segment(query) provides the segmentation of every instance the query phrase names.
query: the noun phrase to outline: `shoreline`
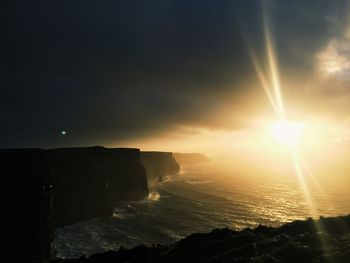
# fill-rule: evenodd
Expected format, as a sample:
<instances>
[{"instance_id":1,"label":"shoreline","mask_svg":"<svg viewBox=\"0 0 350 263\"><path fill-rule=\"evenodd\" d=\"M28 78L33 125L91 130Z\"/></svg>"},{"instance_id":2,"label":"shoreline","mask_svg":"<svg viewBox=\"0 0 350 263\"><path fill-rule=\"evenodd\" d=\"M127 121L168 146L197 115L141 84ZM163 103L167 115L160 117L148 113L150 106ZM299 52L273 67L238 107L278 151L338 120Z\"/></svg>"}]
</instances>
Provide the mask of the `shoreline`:
<instances>
[{"instance_id":1,"label":"shoreline","mask_svg":"<svg viewBox=\"0 0 350 263\"><path fill-rule=\"evenodd\" d=\"M84 256L78 259L56 259L50 263L78 263L82 262L91 263L130 262L267 262L350 262L350 214L345 216L331 217L322 217L316 220L311 218L301 221L297 220L283 225L279 227L269 227L261 225L253 229L248 228L241 231L235 231L228 228L215 229L208 233L195 233L170 245L156 245L149 247L141 245L131 249L125 249L122 247L117 251L111 251L93 255L87 258Z\"/></svg>"}]
</instances>

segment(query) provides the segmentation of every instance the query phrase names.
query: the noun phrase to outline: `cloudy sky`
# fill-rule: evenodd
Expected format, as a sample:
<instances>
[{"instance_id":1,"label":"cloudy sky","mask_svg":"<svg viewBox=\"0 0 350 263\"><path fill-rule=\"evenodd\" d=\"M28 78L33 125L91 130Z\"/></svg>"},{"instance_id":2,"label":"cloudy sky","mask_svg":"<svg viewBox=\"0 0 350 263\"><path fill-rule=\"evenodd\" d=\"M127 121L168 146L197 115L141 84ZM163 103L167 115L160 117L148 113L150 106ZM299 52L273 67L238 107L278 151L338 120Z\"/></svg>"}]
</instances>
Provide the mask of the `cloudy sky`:
<instances>
[{"instance_id":1,"label":"cloudy sky","mask_svg":"<svg viewBox=\"0 0 350 263\"><path fill-rule=\"evenodd\" d=\"M3 12L0 72L0 147L50 147L80 145L136 146L143 143L190 137L201 132L241 131L249 128L260 118L273 115L272 109L257 76L251 57L253 52L263 65L266 54L263 22L263 13L268 19L277 57L285 103L291 114L301 118L330 118L346 124L349 120L350 54L349 0L277 0L273 1L241 0L206 0L94 1L90 0L62 1L24 1L12 0L6 3L7 7ZM66 135L61 134L62 129L66 131Z\"/></svg>"}]
</instances>

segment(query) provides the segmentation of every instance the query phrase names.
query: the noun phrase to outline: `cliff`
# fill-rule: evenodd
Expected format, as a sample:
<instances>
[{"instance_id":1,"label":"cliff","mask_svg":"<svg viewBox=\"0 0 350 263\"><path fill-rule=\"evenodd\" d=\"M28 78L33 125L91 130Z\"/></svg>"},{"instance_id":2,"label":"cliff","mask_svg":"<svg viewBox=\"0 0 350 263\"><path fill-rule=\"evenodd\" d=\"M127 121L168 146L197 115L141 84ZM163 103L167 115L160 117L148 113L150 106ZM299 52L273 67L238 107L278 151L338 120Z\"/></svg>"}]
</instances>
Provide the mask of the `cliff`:
<instances>
[{"instance_id":1,"label":"cliff","mask_svg":"<svg viewBox=\"0 0 350 263\"><path fill-rule=\"evenodd\" d=\"M101 147L88 147L84 148L65 148L46 150L46 156L50 173L55 185L55 193L52 210L52 218L54 227L62 226L67 224L71 224L96 217L107 217L112 215L113 211L113 205L120 201L141 199L148 195L147 180L145 172L140 162L140 154L138 149L109 149Z\"/></svg>"},{"instance_id":2,"label":"cliff","mask_svg":"<svg viewBox=\"0 0 350 263\"><path fill-rule=\"evenodd\" d=\"M3 231L2 230L3 248L2 253L5 261L17 263L28 262L42 262L49 259L50 255L50 248L52 241L52 233L49 220L50 212L50 206L52 198L52 186L46 161L44 151L39 149L12 149L8 150L0 150L0 159L2 186L2 195L3 205L2 209Z\"/></svg>"},{"instance_id":3,"label":"cliff","mask_svg":"<svg viewBox=\"0 0 350 263\"><path fill-rule=\"evenodd\" d=\"M3 208L5 222L4 226L10 230L8 235L3 234L3 243L10 244L9 248L4 249L4 253L8 253L5 258L11 258L11 262L43 262L50 257L53 234L53 228L97 217L108 217L113 215L113 204L127 200L139 200L148 195L147 179L145 170L140 161L140 151L136 149L127 149L123 148L109 149L101 147L87 147L85 148L64 148L47 150L37 149L16 149L0 150L0 163L2 170L2 185L10 191L1 191L5 194L2 199L5 200Z\"/></svg>"},{"instance_id":4,"label":"cliff","mask_svg":"<svg viewBox=\"0 0 350 263\"><path fill-rule=\"evenodd\" d=\"M221 229L216 229L209 233L199 233L193 234L169 246L159 246L148 247L141 245L135 248L127 250L122 248L118 251L112 251L101 254L94 255L87 259L83 257L79 259L65 260L57 260L53 263L96 263L125 262L134 263L138 262L151 263L200 262L212 263L233 262L274 263L319 262L346 263L350 262L350 215L331 218L322 218L318 220L309 219L304 221L295 221L276 228L271 227L259 226L254 229L246 229L242 231L235 231L227 228Z\"/></svg>"},{"instance_id":5,"label":"cliff","mask_svg":"<svg viewBox=\"0 0 350 263\"><path fill-rule=\"evenodd\" d=\"M190 165L206 163L210 162L210 159L203 154L199 153L173 153L173 155L177 162L181 165Z\"/></svg>"},{"instance_id":6,"label":"cliff","mask_svg":"<svg viewBox=\"0 0 350 263\"><path fill-rule=\"evenodd\" d=\"M141 162L140 153L139 149L121 148L105 148L99 147L99 156L96 160L96 165L98 168L98 173L103 174L107 181L108 185L108 195L113 205L121 201L129 201L140 200L148 195L148 186L146 172L144 167Z\"/></svg>"},{"instance_id":7,"label":"cliff","mask_svg":"<svg viewBox=\"0 0 350 263\"><path fill-rule=\"evenodd\" d=\"M145 167L147 176L149 180L161 180L163 176L167 175L171 175L178 174L180 170L180 166L179 165L173 156L174 155L170 152L147 152L142 151L141 154L141 161L144 166Z\"/></svg>"}]
</instances>

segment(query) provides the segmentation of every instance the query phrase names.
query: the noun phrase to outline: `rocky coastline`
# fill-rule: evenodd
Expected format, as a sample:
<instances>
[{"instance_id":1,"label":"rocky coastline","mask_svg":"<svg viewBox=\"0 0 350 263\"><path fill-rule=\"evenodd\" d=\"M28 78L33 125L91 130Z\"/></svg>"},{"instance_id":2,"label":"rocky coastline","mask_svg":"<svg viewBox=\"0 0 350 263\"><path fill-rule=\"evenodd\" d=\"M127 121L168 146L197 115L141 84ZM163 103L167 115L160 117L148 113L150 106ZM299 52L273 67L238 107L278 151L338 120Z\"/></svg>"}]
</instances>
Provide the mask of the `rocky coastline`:
<instances>
[{"instance_id":1,"label":"rocky coastline","mask_svg":"<svg viewBox=\"0 0 350 263\"><path fill-rule=\"evenodd\" d=\"M215 229L209 233L195 233L169 246L157 245L150 247L142 245L127 250L121 247L118 251L112 251L101 254L92 255L88 258L82 257L78 259L58 259L51 263L125 263L134 263L138 262L151 263L199 262L211 263L236 262L275 263L284 262L288 263L317 262L350 263L350 215L330 218L321 218L317 220L309 219L302 221L295 221L275 228L260 225L254 229L247 229L240 231L235 231L227 228L221 229Z\"/></svg>"},{"instance_id":2,"label":"rocky coastline","mask_svg":"<svg viewBox=\"0 0 350 263\"><path fill-rule=\"evenodd\" d=\"M47 150L39 149L0 149L0 163L3 173L4 186L10 187L17 198L7 198L5 209L12 216L5 217L5 225L11 227L11 233L3 235L7 243L15 237L21 237L21 242L12 249L5 249L5 257L16 263L30 262L81 263L143 262L147 263L178 262L306 262L350 262L350 215L330 218L310 219L288 223L279 227L258 226L254 229L246 229L239 231L226 228L216 229L209 233L195 233L170 245L155 245L151 247L141 245L131 249L122 248L118 250L76 259L56 259L52 247L53 229L69 224L98 217L107 217L112 216L114 206L123 201L144 199L148 194L148 181L163 175L178 174L180 167L171 153L153 152L140 153L139 149L116 148L110 149L97 146L95 147L65 148ZM156 172L150 175L146 172Z\"/></svg>"},{"instance_id":3,"label":"rocky coastline","mask_svg":"<svg viewBox=\"0 0 350 263\"><path fill-rule=\"evenodd\" d=\"M22 236L21 245L15 251L6 250L14 263L33 262L47 262L55 256L52 247L54 229L67 225L100 217L111 217L116 206L125 201L134 201L141 200L147 197L149 193L148 184L153 175L159 177L170 174L177 174L180 168L171 153L157 152L150 152L142 153L144 163L141 162L141 154L139 149L127 148L106 148L100 146L82 147L47 149L32 148L26 149L0 149L0 164L2 168L3 180L3 185L9 187L16 198L10 198L6 195L2 200L7 200L5 209L12 217L5 217L5 225L11 227L11 234L5 237L6 242L14 237Z\"/></svg>"}]
</instances>

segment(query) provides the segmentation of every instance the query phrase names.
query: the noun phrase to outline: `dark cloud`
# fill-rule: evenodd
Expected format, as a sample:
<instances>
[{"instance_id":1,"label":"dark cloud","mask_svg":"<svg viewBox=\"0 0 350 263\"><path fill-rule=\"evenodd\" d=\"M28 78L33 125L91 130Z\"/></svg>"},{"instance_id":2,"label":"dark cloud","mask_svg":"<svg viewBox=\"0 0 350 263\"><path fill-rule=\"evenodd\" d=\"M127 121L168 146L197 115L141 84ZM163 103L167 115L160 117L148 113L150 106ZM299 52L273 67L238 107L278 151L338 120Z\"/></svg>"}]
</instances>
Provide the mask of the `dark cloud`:
<instances>
[{"instance_id":1,"label":"dark cloud","mask_svg":"<svg viewBox=\"0 0 350 263\"><path fill-rule=\"evenodd\" d=\"M248 114L245 105L249 94L262 95L247 50L246 41L252 42L252 47L263 54L263 37L261 21L261 1L203 1L173 0L151 1L85 1L9 1L4 15L1 72L0 118L1 122L0 146L54 146L68 144L97 144L135 138L168 131L180 125L226 128L237 128L242 124L226 120L214 114L224 108L241 115ZM311 58L316 51L324 46L330 36L342 30L346 1L291 1L266 1L274 31L282 65L287 71L304 72L312 70ZM65 137L60 136L61 129L69 131Z\"/></svg>"}]
</instances>

